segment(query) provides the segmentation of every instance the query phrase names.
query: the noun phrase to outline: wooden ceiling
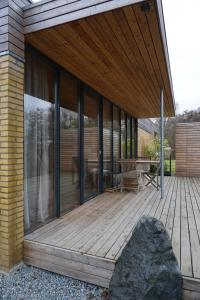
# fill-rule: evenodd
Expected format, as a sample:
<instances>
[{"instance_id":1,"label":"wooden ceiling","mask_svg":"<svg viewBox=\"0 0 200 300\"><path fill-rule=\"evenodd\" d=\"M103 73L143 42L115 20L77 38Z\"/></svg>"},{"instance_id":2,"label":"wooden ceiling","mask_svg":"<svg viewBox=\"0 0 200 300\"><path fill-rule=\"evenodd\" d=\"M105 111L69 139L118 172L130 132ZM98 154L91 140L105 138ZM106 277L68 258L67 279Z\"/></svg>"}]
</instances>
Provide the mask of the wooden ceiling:
<instances>
[{"instance_id":1,"label":"wooden ceiling","mask_svg":"<svg viewBox=\"0 0 200 300\"><path fill-rule=\"evenodd\" d=\"M111 100L125 110L135 117L141 118L146 117L159 117L160 113L160 87L164 88L165 110L165 116L174 116L174 103L170 72L166 46L163 41L163 29L157 1L150 0L146 2L122 7L110 11L104 12L84 18L26 34L26 41L63 67L95 89L105 97Z\"/></svg>"}]
</instances>

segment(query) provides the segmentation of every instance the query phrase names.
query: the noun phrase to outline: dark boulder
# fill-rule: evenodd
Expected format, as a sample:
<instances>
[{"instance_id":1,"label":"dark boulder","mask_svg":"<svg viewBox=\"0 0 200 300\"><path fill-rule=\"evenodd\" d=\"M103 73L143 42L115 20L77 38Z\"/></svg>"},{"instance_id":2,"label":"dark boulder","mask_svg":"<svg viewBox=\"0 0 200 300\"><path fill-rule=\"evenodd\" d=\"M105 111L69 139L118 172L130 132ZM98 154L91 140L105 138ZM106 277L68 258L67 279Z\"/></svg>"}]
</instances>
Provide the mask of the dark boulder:
<instances>
[{"instance_id":1,"label":"dark boulder","mask_svg":"<svg viewBox=\"0 0 200 300\"><path fill-rule=\"evenodd\" d=\"M171 241L162 223L154 218L143 216L135 228L131 238L122 253L116 264L109 288L109 300L176 300L181 299L182 278L178 263L172 249Z\"/></svg>"}]
</instances>

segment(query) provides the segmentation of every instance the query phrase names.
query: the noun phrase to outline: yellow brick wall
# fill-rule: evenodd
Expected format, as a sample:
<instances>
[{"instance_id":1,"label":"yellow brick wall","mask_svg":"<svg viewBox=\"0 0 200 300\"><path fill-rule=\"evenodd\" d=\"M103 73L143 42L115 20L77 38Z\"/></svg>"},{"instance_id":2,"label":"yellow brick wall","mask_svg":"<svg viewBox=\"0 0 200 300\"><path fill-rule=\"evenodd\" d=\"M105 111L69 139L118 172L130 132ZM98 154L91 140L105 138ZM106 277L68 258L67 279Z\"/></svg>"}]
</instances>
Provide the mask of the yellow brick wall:
<instances>
[{"instance_id":1,"label":"yellow brick wall","mask_svg":"<svg viewBox=\"0 0 200 300\"><path fill-rule=\"evenodd\" d=\"M8 272L10 268L17 263L22 260L23 252L23 238L24 234L23 217L23 111L24 63L9 55L0 56L0 269Z\"/></svg>"},{"instance_id":2,"label":"yellow brick wall","mask_svg":"<svg viewBox=\"0 0 200 300\"><path fill-rule=\"evenodd\" d=\"M144 147L145 145L150 143L154 138L154 135L151 134L147 132L140 128L138 128L138 157L143 157L144 155Z\"/></svg>"}]
</instances>

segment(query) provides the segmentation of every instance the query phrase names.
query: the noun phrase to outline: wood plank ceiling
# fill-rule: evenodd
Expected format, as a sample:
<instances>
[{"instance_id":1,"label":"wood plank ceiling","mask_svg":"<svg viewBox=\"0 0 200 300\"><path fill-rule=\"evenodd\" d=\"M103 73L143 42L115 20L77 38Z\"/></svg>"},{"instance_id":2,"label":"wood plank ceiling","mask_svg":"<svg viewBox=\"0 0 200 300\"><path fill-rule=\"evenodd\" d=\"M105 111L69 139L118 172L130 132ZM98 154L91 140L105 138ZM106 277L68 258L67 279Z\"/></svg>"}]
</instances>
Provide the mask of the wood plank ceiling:
<instances>
[{"instance_id":1,"label":"wood plank ceiling","mask_svg":"<svg viewBox=\"0 0 200 300\"><path fill-rule=\"evenodd\" d=\"M105 97L111 100L134 116L139 118L146 117L159 117L160 106L159 103L159 87L163 86L164 90L165 106L165 116L174 116L174 107L173 92L171 87L164 46L162 41L156 2L149 0L149 6L142 4L131 5L103 13L38 31L26 34L26 41L38 49L43 53L99 92Z\"/></svg>"}]
</instances>

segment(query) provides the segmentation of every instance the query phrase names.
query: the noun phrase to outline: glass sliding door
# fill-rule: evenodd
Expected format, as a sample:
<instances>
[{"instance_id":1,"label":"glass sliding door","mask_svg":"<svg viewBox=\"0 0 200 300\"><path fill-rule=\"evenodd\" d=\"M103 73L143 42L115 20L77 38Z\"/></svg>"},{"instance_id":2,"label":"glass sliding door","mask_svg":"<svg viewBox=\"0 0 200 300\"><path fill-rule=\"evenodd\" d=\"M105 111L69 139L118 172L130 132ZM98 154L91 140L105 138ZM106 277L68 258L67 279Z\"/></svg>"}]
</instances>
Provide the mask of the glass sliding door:
<instances>
[{"instance_id":1,"label":"glass sliding door","mask_svg":"<svg viewBox=\"0 0 200 300\"><path fill-rule=\"evenodd\" d=\"M60 202L61 214L65 213L69 211L78 206L80 202L79 186L80 159L79 156L79 137L78 114L78 81L73 77L61 70L60 83Z\"/></svg>"},{"instance_id":2,"label":"glass sliding door","mask_svg":"<svg viewBox=\"0 0 200 300\"><path fill-rule=\"evenodd\" d=\"M134 118L132 118L131 123L131 134L132 138L131 142L132 146L132 158L136 158L134 157L135 151L135 129Z\"/></svg>"},{"instance_id":3,"label":"glass sliding door","mask_svg":"<svg viewBox=\"0 0 200 300\"><path fill-rule=\"evenodd\" d=\"M132 126L133 136L133 154L134 158L137 158L138 156L138 120L134 118L133 119L133 123L132 121L133 128Z\"/></svg>"},{"instance_id":4,"label":"glass sliding door","mask_svg":"<svg viewBox=\"0 0 200 300\"><path fill-rule=\"evenodd\" d=\"M118 161L120 158L120 117L119 115L120 111L118 107L114 106L113 107L113 183L115 187L118 183L119 173L119 169L120 165L119 165Z\"/></svg>"},{"instance_id":5,"label":"glass sliding door","mask_svg":"<svg viewBox=\"0 0 200 300\"><path fill-rule=\"evenodd\" d=\"M121 158L124 159L126 158L127 152L126 136L126 115L123 110L122 112L121 110Z\"/></svg>"},{"instance_id":6,"label":"glass sliding door","mask_svg":"<svg viewBox=\"0 0 200 300\"><path fill-rule=\"evenodd\" d=\"M25 69L26 75L24 105L24 188L24 208L25 230L27 231L32 230L44 223L48 220L56 216L56 205L54 197L54 107L54 84L55 80L54 73L54 69L49 65L39 56L27 51L26 56L26 67Z\"/></svg>"},{"instance_id":7,"label":"glass sliding door","mask_svg":"<svg viewBox=\"0 0 200 300\"><path fill-rule=\"evenodd\" d=\"M127 113L127 158L131 158L131 130L130 126L131 124L130 117Z\"/></svg>"},{"instance_id":8,"label":"glass sliding door","mask_svg":"<svg viewBox=\"0 0 200 300\"><path fill-rule=\"evenodd\" d=\"M100 153L99 148L99 96L90 89L85 87L84 89L83 102L83 112L84 116L83 127L83 138L84 142L83 153L83 164L84 176L83 180L84 192L84 201L86 201L90 198L98 194L99 192L99 183L100 165L100 161L99 157Z\"/></svg>"},{"instance_id":9,"label":"glass sliding door","mask_svg":"<svg viewBox=\"0 0 200 300\"><path fill-rule=\"evenodd\" d=\"M112 153L111 149L112 143L111 144L112 134L112 123L111 112L112 114L111 107L111 103L105 100L103 102L103 181L104 189L109 188L112 186Z\"/></svg>"},{"instance_id":10,"label":"glass sliding door","mask_svg":"<svg viewBox=\"0 0 200 300\"><path fill-rule=\"evenodd\" d=\"M99 94L52 62L30 46L27 46L26 53L25 76L24 118L24 215L26 232L31 231L52 219L75 208L83 202L95 196L104 190L118 184L120 169L118 160L132 157L134 153L134 138L137 143L137 136L136 132L137 124L130 116L108 100L103 99Z\"/></svg>"}]
</instances>

